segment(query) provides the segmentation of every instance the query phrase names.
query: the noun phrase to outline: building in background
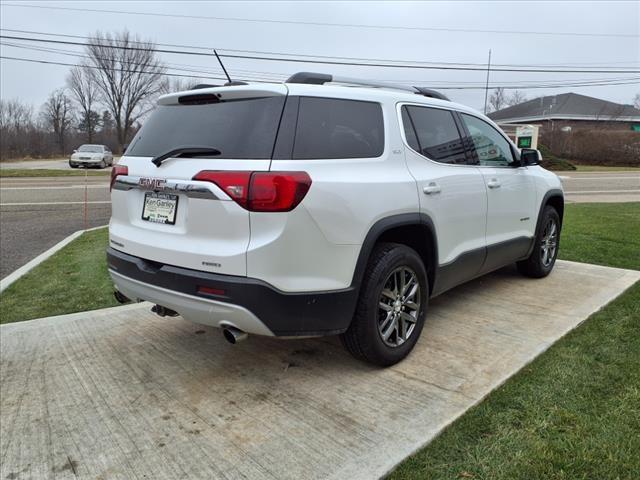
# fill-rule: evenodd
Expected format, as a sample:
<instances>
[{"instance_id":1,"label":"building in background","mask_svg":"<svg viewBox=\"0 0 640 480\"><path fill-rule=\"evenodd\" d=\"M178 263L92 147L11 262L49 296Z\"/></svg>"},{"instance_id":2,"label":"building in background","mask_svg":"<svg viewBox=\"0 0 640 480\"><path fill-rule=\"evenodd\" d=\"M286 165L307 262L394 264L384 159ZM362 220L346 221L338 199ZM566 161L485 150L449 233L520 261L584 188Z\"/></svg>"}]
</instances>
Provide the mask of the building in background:
<instances>
[{"instance_id":1,"label":"building in background","mask_svg":"<svg viewBox=\"0 0 640 480\"><path fill-rule=\"evenodd\" d=\"M578 128L597 129L604 128L613 130L640 131L640 111L631 105L620 104L596 98L574 93L563 94L541 97L496 111L487 115L498 124L526 124L539 125L544 130L563 130L568 131Z\"/></svg>"},{"instance_id":2,"label":"building in background","mask_svg":"<svg viewBox=\"0 0 640 480\"><path fill-rule=\"evenodd\" d=\"M526 146L526 138L517 138L518 129L532 127L540 133L537 137L539 147L561 159L565 159L575 163L613 166L640 167L640 110L630 105L621 104L573 93L556 95L537 98L490 113L489 116L522 147Z\"/></svg>"}]
</instances>

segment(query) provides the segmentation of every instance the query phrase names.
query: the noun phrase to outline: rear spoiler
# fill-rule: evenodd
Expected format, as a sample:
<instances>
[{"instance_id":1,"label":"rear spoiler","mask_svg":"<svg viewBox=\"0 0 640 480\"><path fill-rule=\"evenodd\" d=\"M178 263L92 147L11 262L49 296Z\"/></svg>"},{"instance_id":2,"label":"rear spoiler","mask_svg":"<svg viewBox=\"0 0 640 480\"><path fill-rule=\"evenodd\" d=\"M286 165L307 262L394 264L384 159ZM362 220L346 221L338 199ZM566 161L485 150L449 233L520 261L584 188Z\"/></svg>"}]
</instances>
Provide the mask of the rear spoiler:
<instances>
[{"instance_id":1,"label":"rear spoiler","mask_svg":"<svg viewBox=\"0 0 640 480\"><path fill-rule=\"evenodd\" d=\"M177 92L161 96L158 101L158 105L177 105L181 104L188 105L207 103L215 103L246 98L251 98L281 96L287 95L289 89L283 84L244 84L244 82L231 82L231 84L220 86L215 86L203 85L193 89L186 91Z\"/></svg>"}]
</instances>

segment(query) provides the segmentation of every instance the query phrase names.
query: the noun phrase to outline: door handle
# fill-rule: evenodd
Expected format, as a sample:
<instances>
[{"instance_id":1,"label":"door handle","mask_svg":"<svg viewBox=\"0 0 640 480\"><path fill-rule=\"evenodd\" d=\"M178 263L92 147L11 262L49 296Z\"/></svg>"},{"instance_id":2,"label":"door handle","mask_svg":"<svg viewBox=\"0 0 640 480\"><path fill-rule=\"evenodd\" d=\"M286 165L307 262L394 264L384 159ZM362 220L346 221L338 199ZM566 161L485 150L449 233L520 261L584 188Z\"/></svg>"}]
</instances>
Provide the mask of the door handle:
<instances>
[{"instance_id":1,"label":"door handle","mask_svg":"<svg viewBox=\"0 0 640 480\"><path fill-rule=\"evenodd\" d=\"M438 184L434 182L430 182L428 185L423 188L423 193L429 195L433 194L440 193L441 189L439 185Z\"/></svg>"},{"instance_id":2,"label":"door handle","mask_svg":"<svg viewBox=\"0 0 640 480\"><path fill-rule=\"evenodd\" d=\"M495 178L493 178L487 182L487 186L492 189L495 189L500 187L501 185L499 181Z\"/></svg>"}]
</instances>

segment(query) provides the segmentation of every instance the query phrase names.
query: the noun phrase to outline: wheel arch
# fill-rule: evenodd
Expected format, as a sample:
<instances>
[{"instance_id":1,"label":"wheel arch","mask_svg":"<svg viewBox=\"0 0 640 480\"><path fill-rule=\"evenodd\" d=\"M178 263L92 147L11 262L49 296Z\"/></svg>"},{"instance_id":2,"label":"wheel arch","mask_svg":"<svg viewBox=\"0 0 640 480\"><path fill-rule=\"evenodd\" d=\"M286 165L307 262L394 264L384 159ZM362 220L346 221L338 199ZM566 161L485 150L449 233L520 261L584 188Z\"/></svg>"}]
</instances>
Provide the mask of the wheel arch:
<instances>
[{"instance_id":1,"label":"wheel arch","mask_svg":"<svg viewBox=\"0 0 640 480\"><path fill-rule=\"evenodd\" d=\"M564 211L564 195L561 189L553 189L546 192L540 204L536 226L536 234L540 226L540 221L544 208L548 205L553 206L556 210L560 218L560 223L562 227Z\"/></svg>"},{"instance_id":2,"label":"wheel arch","mask_svg":"<svg viewBox=\"0 0 640 480\"><path fill-rule=\"evenodd\" d=\"M371 254L375 245L382 242L398 243L408 246L416 251L422 259L428 274L430 294L433 288L437 269L438 255L437 240L434 223L428 215L416 212L390 216L379 220L370 228L364 240L357 260L351 286L359 290Z\"/></svg>"},{"instance_id":3,"label":"wheel arch","mask_svg":"<svg viewBox=\"0 0 640 480\"><path fill-rule=\"evenodd\" d=\"M563 221L564 207L564 198L562 192L558 191L551 194L544 199L547 200L543 203L542 208L547 205L553 206L556 210L560 218L560 224L562 225Z\"/></svg>"},{"instance_id":4,"label":"wheel arch","mask_svg":"<svg viewBox=\"0 0 640 480\"><path fill-rule=\"evenodd\" d=\"M562 228L564 209L564 195L562 190L558 189L553 189L546 192L541 201L538 214L536 221L536 225L535 234L532 240L527 256L531 255L535 244L535 239L540 231L542 214L546 206L549 205L554 207L558 213L560 220L560 231Z\"/></svg>"}]
</instances>

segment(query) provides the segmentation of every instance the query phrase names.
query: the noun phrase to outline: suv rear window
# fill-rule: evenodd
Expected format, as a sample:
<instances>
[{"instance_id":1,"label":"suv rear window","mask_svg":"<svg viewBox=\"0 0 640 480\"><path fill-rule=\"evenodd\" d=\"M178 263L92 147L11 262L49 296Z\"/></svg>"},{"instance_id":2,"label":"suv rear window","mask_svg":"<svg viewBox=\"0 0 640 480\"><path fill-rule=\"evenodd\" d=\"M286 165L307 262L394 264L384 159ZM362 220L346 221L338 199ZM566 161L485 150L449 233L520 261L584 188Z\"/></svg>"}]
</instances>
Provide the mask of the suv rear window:
<instances>
[{"instance_id":1,"label":"suv rear window","mask_svg":"<svg viewBox=\"0 0 640 480\"><path fill-rule=\"evenodd\" d=\"M267 159L271 158L281 114L285 100L284 96L255 98L216 103L167 105L158 106L131 143L125 154L132 156L156 156L182 146L202 146L215 148L222 152L220 157L230 159Z\"/></svg>"},{"instance_id":2,"label":"suv rear window","mask_svg":"<svg viewBox=\"0 0 640 480\"><path fill-rule=\"evenodd\" d=\"M403 121L408 143L415 150L427 157L440 163L461 164L467 163L464 146L451 111L419 106L403 106ZM414 137L406 134L407 129L415 129ZM405 120L410 116L410 124ZM420 148L415 148L416 143Z\"/></svg>"},{"instance_id":3,"label":"suv rear window","mask_svg":"<svg viewBox=\"0 0 640 480\"><path fill-rule=\"evenodd\" d=\"M384 130L381 104L371 102L350 100L308 97L300 97L297 125L293 153L293 159L318 159L363 158L378 157L384 152Z\"/></svg>"}]
</instances>

